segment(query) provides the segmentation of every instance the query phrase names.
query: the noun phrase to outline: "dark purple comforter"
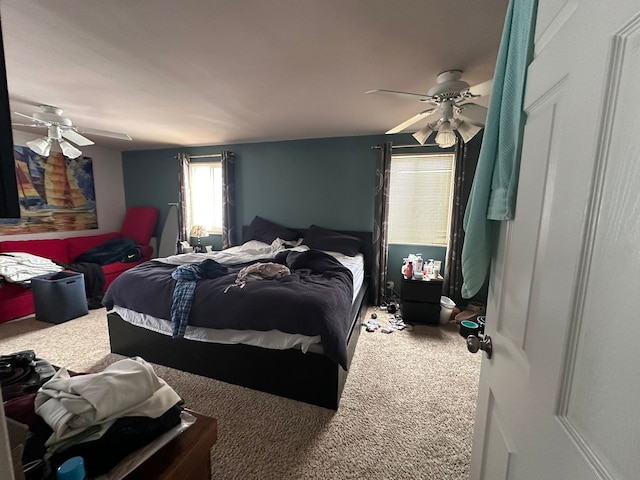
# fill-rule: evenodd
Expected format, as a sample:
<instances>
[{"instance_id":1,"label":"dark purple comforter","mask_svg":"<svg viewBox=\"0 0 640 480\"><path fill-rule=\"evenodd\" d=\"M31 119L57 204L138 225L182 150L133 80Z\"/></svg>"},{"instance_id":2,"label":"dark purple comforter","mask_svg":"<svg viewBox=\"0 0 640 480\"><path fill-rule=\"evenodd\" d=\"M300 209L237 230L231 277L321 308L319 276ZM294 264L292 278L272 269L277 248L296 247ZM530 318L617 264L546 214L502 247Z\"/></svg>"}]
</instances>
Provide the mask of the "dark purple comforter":
<instances>
[{"instance_id":1,"label":"dark purple comforter","mask_svg":"<svg viewBox=\"0 0 640 480\"><path fill-rule=\"evenodd\" d=\"M353 295L352 273L333 257L318 250L310 250L305 252L283 251L270 261L285 264L291 269L291 274L279 279L265 279L248 282L243 288L231 288L224 294L225 289L235 281L238 271L248 263L228 267L230 273L216 278L198 279L188 325L221 329L246 329L264 331L276 329L288 333L297 333L311 336L320 334L325 354L346 369L347 365L346 340L351 319L350 314ZM174 287L176 282L170 275L178 267L151 260L122 273L110 286L103 300L103 305L109 310L115 305L170 321Z\"/></svg>"}]
</instances>

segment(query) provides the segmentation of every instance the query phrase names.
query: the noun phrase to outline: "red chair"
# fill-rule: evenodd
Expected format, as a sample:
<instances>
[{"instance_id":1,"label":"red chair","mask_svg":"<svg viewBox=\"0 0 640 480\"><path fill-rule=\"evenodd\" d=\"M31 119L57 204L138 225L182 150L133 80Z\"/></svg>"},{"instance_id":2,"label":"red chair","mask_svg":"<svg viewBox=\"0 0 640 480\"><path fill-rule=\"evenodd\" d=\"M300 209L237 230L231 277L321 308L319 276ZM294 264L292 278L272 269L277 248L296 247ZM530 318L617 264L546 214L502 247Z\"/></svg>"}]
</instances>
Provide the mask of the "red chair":
<instances>
[{"instance_id":1,"label":"red chair","mask_svg":"<svg viewBox=\"0 0 640 480\"><path fill-rule=\"evenodd\" d=\"M124 263L118 262L108 265L103 266L103 270L105 275L105 289L123 272L132 267L150 259L153 254L154 247L149 243L154 233L156 223L160 212L156 208L136 206L127 209L120 231L120 237L125 238L132 238L138 245L142 254L142 259L132 263Z\"/></svg>"},{"instance_id":2,"label":"red chair","mask_svg":"<svg viewBox=\"0 0 640 480\"><path fill-rule=\"evenodd\" d=\"M149 245L150 240L153 235L159 214L158 209L151 207L145 207L137 206L128 208L120 230L121 236L134 239L138 245Z\"/></svg>"}]
</instances>

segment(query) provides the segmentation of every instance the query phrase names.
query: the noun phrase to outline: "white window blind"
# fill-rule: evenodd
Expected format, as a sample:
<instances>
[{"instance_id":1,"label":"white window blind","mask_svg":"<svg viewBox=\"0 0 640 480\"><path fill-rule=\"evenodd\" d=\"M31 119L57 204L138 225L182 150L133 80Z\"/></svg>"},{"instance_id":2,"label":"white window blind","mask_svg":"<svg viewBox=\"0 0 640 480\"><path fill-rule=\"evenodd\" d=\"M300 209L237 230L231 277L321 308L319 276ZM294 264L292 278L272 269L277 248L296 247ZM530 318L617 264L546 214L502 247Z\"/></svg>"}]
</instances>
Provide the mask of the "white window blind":
<instances>
[{"instance_id":1,"label":"white window blind","mask_svg":"<svg viewBox=\"0 0 640 480\"><path fill-rule=\"evenodd\" d=\"M390 195L388 223L388 243L424 245L447 245L449 230L453 191L454 166L455 154L439 154L393 155L391 162Z\"/></svg>"},{"instance_id":2,"label":"white window blind","mask_svg":"<svg viewBox=\"0 0 640 480\"><path fill-rule=\"evenodd\" d=\"M202 225L210 233L222 233L222 171L220 162L212 162L210 163L190 163L191 216L191 221L192 225Z\"/></svg>"}]
</instances>

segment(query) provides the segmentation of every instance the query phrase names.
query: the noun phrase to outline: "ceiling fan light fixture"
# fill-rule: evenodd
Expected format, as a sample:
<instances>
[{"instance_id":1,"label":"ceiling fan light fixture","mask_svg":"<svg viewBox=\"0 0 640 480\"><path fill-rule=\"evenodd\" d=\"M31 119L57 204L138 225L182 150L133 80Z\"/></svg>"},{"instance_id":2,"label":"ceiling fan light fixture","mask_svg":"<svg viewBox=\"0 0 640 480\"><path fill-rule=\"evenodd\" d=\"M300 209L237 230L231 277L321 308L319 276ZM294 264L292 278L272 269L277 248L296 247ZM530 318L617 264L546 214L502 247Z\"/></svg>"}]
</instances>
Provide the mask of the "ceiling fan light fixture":
<instances>
[{"instance_id":1,"label":"ceiling fan light fixture","mask_svg":"<svg viewBox=\"0 0 640 480\"><path fill-rule=\"evenodd\" d=\"M440 126L437 133L435 140L439 147L443 148L447 148L453 146L456 142L456 138L455 134L452 129L449 121L444 121Z\"/></svg>"},{"instance_id":2,"label":"ceiling fan light fixture","mask_svg":"<svg viewBox=\"0 0 640 480\"><path fill-rule=\"evenodd\" d=\"M42 137L33 140L27 141L26 144L30 149L39 155L48 156L51 146L51 140L47 138Z\"/></svg>"},{"instance_id":3,"label":"ceiling fan light fixture","mask_svg":"<svg viewBox=\"0 0 640 480\"><path fill-rule=\"evenodd\" d=\"M418 131L411 135L422 145L424 145L431 134L432 134L433 130L429 124Z\"/></svg>"},{"instance_id":4,"label":"ceiling fan light fixture","mask_svg":"<svg viewBox=\"0 0 640 480\"><path fill-rule=\"evenodd\" d=\"M469 142L483 127L478 126L466 121L462 121L458 126L457 129L465 143Z\"/></svg>"},{"instance_id":5,"label":"ceiling fan light fixture","mask_svg":"<svg viewBox=\"0 0 640 480\"><path fill-rule=\"evenodd\" d=\"M59 144L62 150L63 154L64 155L71 159L73 159L78 157L83 153L78 149L76 148L68 142L66 141L60 141Z\"/></svg>"}]
</instances>

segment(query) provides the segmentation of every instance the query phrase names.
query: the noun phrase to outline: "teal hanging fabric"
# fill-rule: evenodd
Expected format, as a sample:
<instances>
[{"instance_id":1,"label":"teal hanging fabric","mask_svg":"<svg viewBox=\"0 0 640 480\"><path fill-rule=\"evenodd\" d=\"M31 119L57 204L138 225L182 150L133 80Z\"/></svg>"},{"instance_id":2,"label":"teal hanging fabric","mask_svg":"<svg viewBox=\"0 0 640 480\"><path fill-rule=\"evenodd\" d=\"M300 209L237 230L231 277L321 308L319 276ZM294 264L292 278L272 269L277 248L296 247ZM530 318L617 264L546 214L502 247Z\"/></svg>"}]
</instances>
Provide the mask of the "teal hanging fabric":
<instances>
[{"instance_id":1,"label":"teal hanging fabric","mask_svg":"<svg viewBox=\"0 0 640 480\"><path fill-rule=\"evenodd\" d=\"M494 76L491 96L480 155L464 220L465 237L462 252L463 298L471 298L481 289L487 277L493 247L499 221L512 219L514 215L522 135L525 117L523 107L527 68L531 60L537 0L510 0L507 11Z\"/></svg>"}]
</instances>

